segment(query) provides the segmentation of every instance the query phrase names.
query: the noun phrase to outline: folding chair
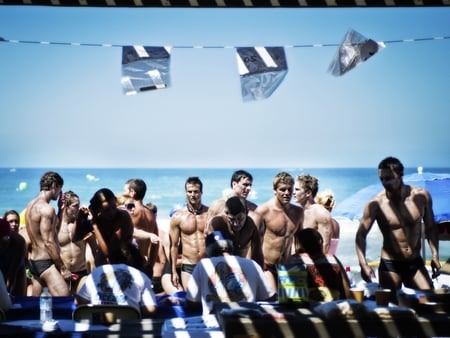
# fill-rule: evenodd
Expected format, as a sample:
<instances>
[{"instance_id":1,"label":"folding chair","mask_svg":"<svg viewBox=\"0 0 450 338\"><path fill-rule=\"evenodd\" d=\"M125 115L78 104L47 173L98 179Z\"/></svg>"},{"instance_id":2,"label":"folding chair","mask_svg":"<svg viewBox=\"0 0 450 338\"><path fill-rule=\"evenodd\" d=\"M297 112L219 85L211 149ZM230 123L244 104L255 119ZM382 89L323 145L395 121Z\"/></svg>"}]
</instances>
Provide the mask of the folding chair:
<instances>
[{"instance_id":1,"label":"folding chair","mask_svg":"<svg viewBox=\"0 0 450 338\"><path fill-rule=\"evenodd\" d=\"M73 312L73 320L80 321L88 321L93 324L101 324L108 325L116 323L118 320L127 319L140 319L141 317L139 310L132 306L128 305L100 304L84 304L82 305L78 305L76 309Z\"/></svg>"}]
</instances>

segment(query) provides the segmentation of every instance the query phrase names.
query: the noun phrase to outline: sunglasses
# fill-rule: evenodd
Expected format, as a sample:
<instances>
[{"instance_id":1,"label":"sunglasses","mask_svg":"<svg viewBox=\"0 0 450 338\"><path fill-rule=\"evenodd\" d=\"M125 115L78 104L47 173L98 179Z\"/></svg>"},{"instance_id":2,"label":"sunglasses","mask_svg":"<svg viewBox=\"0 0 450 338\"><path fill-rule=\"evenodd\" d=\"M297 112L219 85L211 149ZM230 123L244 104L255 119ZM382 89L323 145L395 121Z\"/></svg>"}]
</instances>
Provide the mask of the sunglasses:
<instances>
[{"instance_id":1,"label":"sunglasses","mask_svg":"<svg viewBox=\"0 0 450 338\"><path fill-rule=\"evenodd\" d=\"M124 205L127 210L131 210L135 208L135 204L133 203L126 203L128 204L124 204Z\"/></svg>"}]
</instances>

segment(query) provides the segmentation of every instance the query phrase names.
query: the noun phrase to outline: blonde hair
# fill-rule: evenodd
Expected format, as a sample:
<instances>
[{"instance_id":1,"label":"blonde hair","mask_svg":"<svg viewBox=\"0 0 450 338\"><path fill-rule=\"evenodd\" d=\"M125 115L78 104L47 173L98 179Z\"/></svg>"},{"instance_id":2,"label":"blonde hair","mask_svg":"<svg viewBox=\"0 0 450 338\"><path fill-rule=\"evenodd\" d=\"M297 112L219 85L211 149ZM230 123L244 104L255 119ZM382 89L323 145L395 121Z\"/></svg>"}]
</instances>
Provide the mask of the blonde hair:
<instances>
[{"instance_id":1,"label":"blonde hair","mask_svg":"<svg viewBox=\"0 0 450 338\"><path fill-rule=\"evenodd\" d=\"M324 191L317 193L316 197L315 198L316 203L320 204L330 211L333 209L336 203L336 200L335 200L333 191L330 189L325 189Z\"/></svg>"}]
</instances>

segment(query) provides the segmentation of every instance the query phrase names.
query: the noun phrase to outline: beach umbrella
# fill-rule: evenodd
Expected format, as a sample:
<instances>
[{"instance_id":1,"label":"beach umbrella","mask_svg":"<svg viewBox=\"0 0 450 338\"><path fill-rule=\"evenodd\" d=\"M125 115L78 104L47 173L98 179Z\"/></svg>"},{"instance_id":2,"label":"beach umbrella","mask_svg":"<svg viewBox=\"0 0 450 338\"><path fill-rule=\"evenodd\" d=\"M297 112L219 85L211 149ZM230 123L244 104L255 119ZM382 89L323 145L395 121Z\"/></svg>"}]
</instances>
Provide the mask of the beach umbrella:
<instances>
[{"instance_id":1,"label":"beach umbrella","mask_svg":"<svg viewBox=\"0 0 450 338\"><path fill-rule=\"evenodd\" d=\"M429 191L432 197L433 203L433 209L436 223L450 221L450 173L440 173L422 172L419 168L418 173L403 176L404 183L410 185L423 187ZM363 213L364 207L368 200L384 189L381 182L368 186L360 190L346 199L339 203L337 205L332 212L333 216L339 216L348 218L352 220L361 218Z\"/></svg>"}]
</instances>

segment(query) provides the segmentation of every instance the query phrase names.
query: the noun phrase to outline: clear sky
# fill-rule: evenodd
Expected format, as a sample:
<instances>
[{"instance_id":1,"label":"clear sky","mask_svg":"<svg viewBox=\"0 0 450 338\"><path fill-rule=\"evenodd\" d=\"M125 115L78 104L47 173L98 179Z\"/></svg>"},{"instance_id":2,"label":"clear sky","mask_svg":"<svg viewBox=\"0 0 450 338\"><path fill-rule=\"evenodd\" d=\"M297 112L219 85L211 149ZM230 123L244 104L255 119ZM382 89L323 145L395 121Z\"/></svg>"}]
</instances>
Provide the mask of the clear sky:
<instances>
[{"instance_id":1,"label":"clear sky","mask_svg":"<svg viewBox=\"0 0 450 338\"><path fill-rule=\"evenodd\" d=\"M285 48L289 71L284 81L269 99L243 103L234 48L173 48L171 55L171 88L125 96L120 85L122 48L52 45L0 42L0 123L2 130L0 149L0 166L9 167L375 167L384 156L397 156L407 167L450 167L450 146L448 142L450 115L450 39L427 41L387 43L386 48L342 77L335 77L326 71L336 52L336 47L288 48L293 45L340 43L350 28L377 42L450 36L450 8L320 8L275 9L65 8L22 6L0 6L0 38L15 40L127 45L170 46L281 46Z\"/></svg>"}]
</instances>

